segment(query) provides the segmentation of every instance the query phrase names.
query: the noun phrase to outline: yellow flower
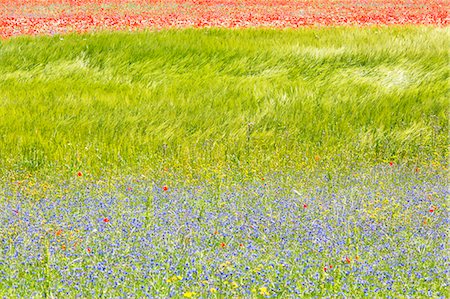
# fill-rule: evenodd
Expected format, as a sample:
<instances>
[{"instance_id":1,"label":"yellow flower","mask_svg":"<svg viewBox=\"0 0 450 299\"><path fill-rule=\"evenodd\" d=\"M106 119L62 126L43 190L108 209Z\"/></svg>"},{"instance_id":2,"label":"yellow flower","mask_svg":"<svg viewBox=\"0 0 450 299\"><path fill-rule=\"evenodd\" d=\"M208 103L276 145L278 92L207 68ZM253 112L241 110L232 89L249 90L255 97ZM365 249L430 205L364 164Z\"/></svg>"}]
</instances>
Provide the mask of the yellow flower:
<instances>
[{"instance_id":1,"label":"yellow flower","mask_svg":"<svg viewBox=\"0 0 450 299\"><path fill-rule=\"evenodd\" d=\"M267 287L260 287L259 290L259 294L263 296L268 296L270 295L268 291Z\"/></svg>"},{"instance_id":2,"label":"yellow flower","mask_svg":"<svg viewBox=\"0 0 450 299\"><path fill-rule=\"evenodd\" d=\"M193 298L193 297L197 295L195 294L197 293L193 292L187 291L189 292L186 292L182 295L186 298Z\"/></svg>"},{"instance_id":3,"label":"yellow flower","mask_svg":"<svg viewBox=\"0 0 450 299\"><path fill-rule=\"evenodd\" d=\"M173 276L167 279L166 281L169 283L176 282L182 279L182 277L178 275L177 277L177 275L173 275Z\"/></svg>"},{"instance_id":4,"label":"yellow flower","mask_svg":"<svg viewBox=\"0 0 450 299\"><path fill-rule=\"evenodd\" d=\"M233 281L232 283L231 281L231 287L234 288L238 288L239 286L237 282Z\"/></svg>"},{"instance_id":5,"label":"yellow flower","mask_svg":"<svg viewBox=\"0 0 450 299\"><path fill-rule=\"evenodd\" d=\"M217 292L217 289L215 288L210 288L210 292L214 294L215 293Z\"/></svg>"}]
</instances>

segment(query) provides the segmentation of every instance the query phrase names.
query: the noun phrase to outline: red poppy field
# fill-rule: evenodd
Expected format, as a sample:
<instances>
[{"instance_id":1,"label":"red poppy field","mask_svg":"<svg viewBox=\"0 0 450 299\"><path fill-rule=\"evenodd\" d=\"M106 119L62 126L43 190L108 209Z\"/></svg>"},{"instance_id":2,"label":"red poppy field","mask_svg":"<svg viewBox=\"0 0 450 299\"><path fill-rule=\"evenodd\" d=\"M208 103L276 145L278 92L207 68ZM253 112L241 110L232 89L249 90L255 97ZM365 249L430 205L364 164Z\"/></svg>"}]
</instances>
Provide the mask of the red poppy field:
<instances>
[{"instance_id":1,"label":"red poppy field","mask_svg":"<svg viewBox=\"0 0 450 299\"><path fill-rule=\"evenodd\" d=\"M298 0L173 0L165 1L143 0L0 0L0 36L6 38L17 35L58 34L72 32L84 32L98 30L123 30L202 27L222 27L231 28L254 27L294 28L306 26L355 25L361 26L378 25L430 25L447 26L449 22L449 2L444 0L398 0L394 1L382 0L316 0L312 1Z\"/></svg>"}]
</instances>

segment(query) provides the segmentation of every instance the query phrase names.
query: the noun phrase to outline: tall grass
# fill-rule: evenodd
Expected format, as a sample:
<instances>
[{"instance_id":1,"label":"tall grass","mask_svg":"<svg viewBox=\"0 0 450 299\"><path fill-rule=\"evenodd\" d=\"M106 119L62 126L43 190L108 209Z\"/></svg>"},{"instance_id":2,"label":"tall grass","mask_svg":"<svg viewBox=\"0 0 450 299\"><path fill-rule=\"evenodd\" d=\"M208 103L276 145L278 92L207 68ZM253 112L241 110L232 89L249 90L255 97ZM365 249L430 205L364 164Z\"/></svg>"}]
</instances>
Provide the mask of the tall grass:
<instances>
[{"instance_id":1,"label":"tall grass","mask_svg":"<svg viewBox=\"0 0 450 299\"><path fill-rule=\"evenodd\" d=\"M61 172L83 170L97 173L107 170L179 168L193 172L209 169L247 168L272 170L303 167L320 162L336 166L351 162L375 163L387 160L402 162L423 163L446 160L448 140L448 30L444 28L404 27L380 28L321 28L293 30L229 30L213 29L127 33L103 33L46 37L20 37L0 42L0 161L3 172L20 170Z\"/></svg>"}]
</instances>

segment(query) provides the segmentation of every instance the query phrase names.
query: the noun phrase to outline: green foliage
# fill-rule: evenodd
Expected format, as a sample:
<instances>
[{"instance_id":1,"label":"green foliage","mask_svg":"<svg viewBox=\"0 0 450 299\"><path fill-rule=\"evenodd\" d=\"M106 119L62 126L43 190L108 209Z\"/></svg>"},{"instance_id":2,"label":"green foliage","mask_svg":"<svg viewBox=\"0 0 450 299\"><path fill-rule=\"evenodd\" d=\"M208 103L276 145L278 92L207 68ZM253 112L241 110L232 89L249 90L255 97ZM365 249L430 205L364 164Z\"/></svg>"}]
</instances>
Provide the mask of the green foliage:
<instances>
[{"instance_id":1,"label":"green foliage","mask_svg":"<svg viewBox=\"0 0 450 299\"><path fill-rule=\"evenodd\" d=\"M388 160L425 163L429 159L441 161L446 159L448 139L447 103L449 70L447 29L418 27L386 28L346 28L342 27L289 30L247 30L197 29L134 33L103 33L46 37L20 37L0 42L0 162L4 171L71 171L83 169L93 172L118 169L155 169L161 167L174 167L195 172L207 169L247 168L272 170L303 167L316 162L313 158L317 155L330 166L356 161L378 162Z\"/></svg>"}]
</instances>

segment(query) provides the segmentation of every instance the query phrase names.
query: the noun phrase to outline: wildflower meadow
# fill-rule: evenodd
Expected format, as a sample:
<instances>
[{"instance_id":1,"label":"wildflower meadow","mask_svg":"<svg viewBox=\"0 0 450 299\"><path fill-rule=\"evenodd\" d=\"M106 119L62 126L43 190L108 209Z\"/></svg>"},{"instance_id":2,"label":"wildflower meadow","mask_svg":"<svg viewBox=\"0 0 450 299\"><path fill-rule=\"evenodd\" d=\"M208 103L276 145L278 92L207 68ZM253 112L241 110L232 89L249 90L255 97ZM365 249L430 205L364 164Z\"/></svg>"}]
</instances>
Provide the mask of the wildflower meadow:
<instances>
[{"instance_id":1,"label":"wildflower meadow","mask_svg":"<svg viewBox=\"0 0 450 299\"><path fill-rule=\"evenodd\" d=\"M449 298L448 214L449 78L449 2L442 0L290 0L0 0L0 298Z\"/></svg>"}]
</instances>

